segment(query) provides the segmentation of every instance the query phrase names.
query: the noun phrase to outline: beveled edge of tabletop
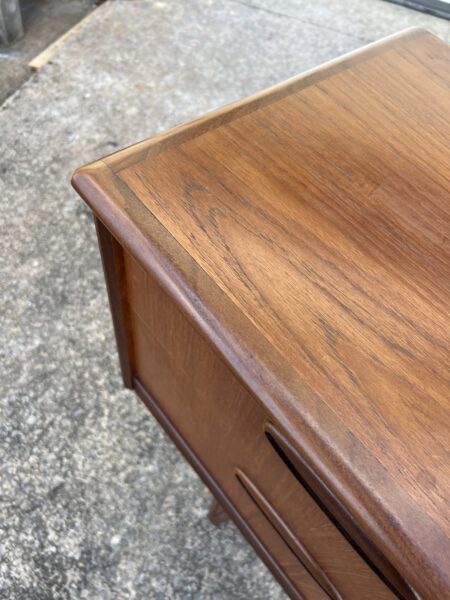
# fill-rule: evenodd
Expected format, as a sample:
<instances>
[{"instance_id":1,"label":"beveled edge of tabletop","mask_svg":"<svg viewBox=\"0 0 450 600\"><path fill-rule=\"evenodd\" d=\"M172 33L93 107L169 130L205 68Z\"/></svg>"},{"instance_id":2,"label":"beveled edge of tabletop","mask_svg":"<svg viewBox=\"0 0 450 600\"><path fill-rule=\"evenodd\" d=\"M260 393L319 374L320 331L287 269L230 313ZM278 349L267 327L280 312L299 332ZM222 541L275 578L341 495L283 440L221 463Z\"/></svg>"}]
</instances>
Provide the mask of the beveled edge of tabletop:
<instances>
[{"instance_id":1,"label":"beveled edge of tabletop","mask_svg":"<svg viewBox=\"0 0 450 600\"><path fill-rule=\"evenodd\" d=\"M425 597L444 597L450 589L450 574L445 554L449 547L449 541L433 520L400 487L385 469L312 390L293 377L283 359L233 303L123 182L118 175L121 170L154 154L206 132L297 90L317 82L405 42L424 36L435 36L425 30L413 28L367 46L243 100L212 112L203 117L141 142L79 169L73 175L72 184L108 229L121 243L155 277L159 284L176 302L252 394L259 399L295 440L301 438L306 458L334 494L343 504L401 574ZM302 413L298 412L298 397L302 402ZM381 494L374 494L374 484L381 490ZM423 572L429 573L428 581L423 581ZM253 351L264 347L264 353ZM365 467L359 470L357 462Z\"/></svg>"},{"instance_id":2,"label":"beveled edge of tabletop","mask_svg":"<svg viewBox=\"0 0 450 600\"><path fill-rule=\"evenodd\" d=\"M319 82L353 66L358 63L372 58L409 41L425 36L436 37L433 33L419 27L411 27L377 41L370 43L306 71L298 75L255 93L245 98L228 104L210 112L196 119L183 123L168 130L145 139L102 158L105 163L115 172L119 172L126 168L143 160L151 154L158 154L166 149L203 134L263 106L278 100L289 94ZM76 170L73 176L74 180L87 169L93 169L96 165L96 161Z\"/></svg>"}]
</instances>

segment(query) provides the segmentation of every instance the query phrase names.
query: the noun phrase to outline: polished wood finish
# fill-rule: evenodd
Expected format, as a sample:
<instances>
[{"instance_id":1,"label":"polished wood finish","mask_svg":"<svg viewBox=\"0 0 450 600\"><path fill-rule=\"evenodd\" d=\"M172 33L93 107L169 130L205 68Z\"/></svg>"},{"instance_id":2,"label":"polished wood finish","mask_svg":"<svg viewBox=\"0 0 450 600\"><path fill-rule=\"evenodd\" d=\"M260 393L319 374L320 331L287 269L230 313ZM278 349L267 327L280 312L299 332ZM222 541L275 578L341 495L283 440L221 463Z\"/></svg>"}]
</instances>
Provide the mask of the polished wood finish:
<instances>
[{"instance_id":1,"label":"polished wood finish","mask_svg":"<svg viewBox=\"0 0 450 600\"><path fill-rule=\"evenodd\" d=\"M133 385L133 380L132 356L133 352L131 331L129 325L129 312L125 279L122 247L96 217L95 224L107 289L110 307L114 328L122 376L125 387L132 389Z\"/></svg>"},{"instance_id":2,"label":"polished wood finish","mask_svg":"<svg viewBox=\"0 0 450 600\"><path fill-rule=\"evenodd\" d=\"M168 297L133 259L125 253L125 259L132 324L136 352L135 369L136 375L183 437L224 492L250 525L256 508L268 517L259 503L249 505L248 489L242 489L243 475L238 475L242 470L260 487L274 515L281 504L286 525L283 530L275 519L266 519L286 547L275 554L283 571L295 582L298 578L298 566L302 564L326 592L334 586L342 591L343 597L373 600L394 597L336 529L283 463L266 438L265 431L270 423L270 417L257 403ZM306 561L311 545L314 550L315 560ZM259 532L260 524L253 524L253 529ZM289 506L281 499L290 497ZM305 594L304 588L299 584L300 591ZM292 562L296 571L292 575ZM300 554L299 547L306 549ZM291 554L299 559L295 562Z\"/></svg>"},{"instance_id":3,"label":"polished wood finish","mask_svg":"<svg viewBox=\"0 0 450 600\"><path fill-rule=\"evenodd\" d=\"M277 536L266 520L261 518L251 505L247 505L247 517L250 513L250 522L246 521L242 515L225 495L212 476L205 468L202 462L193 452L189 445L169 420L161 409L157 401L152 397L139 380L135 377L134 384L136 392L162 426L181 452L194 468L205 483L224 506L242 533L252 545L259 555L293 600L327 600L327 596L289 552L281 538ZM283 557L288 567L287 572L281 569L273 556ZM253 531L256 527L258 535ZM301 592L298 590L301 585Z\"/></svg>"},{"instance_id":4,"label":"polished wood finish","mask_svg":"<svg viewBox=\"0 0 450 600\"><path fill-rule=\"evenodd\" d=\"M200 472L203 468L227 498L229 515L244 522L266 549L265 559L293 596L341 598L440 598L450 598L449 435L449 274L450 188L448 173L450 53L447 46L429 33L413 29L175 130L141 143L76 172L73 183L123 250L116 281L111 284L122 308L118 338L126 340L125 379L146 390L191 451L190 460Z\"/></svg>"}]
</instances>

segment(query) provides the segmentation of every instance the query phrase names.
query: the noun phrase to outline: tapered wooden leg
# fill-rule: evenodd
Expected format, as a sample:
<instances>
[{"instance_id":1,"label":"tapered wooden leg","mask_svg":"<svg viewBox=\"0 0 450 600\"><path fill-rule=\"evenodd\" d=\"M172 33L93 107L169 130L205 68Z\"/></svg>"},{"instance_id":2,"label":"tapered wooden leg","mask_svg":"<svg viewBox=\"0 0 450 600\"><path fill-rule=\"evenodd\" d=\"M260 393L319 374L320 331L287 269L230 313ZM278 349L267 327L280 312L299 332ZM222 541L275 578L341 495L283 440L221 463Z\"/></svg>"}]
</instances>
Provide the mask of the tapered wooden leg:
<instances>
[{"instance_id":1,"label":"tapered wooden leg","mask_svg":"<svg viewBox=\"0 0 450 600\"><path fill-rule=\"evenodd\" d=\"M213 524L217 526L225 522L229 519L229 515L218 501L214 497L211 504L209 510L208 517Z\"/></svg>"}]
</instances>

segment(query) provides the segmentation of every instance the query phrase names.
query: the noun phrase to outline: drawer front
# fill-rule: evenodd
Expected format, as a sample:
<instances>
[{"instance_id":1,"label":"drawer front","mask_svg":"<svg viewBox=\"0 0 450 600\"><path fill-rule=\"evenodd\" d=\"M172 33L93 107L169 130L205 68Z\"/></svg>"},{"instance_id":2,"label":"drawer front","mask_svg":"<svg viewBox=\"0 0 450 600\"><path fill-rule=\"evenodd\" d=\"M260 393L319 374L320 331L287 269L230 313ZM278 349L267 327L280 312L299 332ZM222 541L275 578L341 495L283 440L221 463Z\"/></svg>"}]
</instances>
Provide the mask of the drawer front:
<instances>
[{"instance_id":1,"label":"drawer front","mask_svg":"<svg viewBox=\"0 0 450 600\"><path fill-rule=\"evenodd\" d=\"M364 600L393 599L394 595L335 526L293 469L285 445L286 441L260 405L240 383L207 342L186 319L173 302L132 258L125 254L125 265L134 349L134 368L136 375L221 488L304 598L323 598Z\"/></svg>"}]
</instances>

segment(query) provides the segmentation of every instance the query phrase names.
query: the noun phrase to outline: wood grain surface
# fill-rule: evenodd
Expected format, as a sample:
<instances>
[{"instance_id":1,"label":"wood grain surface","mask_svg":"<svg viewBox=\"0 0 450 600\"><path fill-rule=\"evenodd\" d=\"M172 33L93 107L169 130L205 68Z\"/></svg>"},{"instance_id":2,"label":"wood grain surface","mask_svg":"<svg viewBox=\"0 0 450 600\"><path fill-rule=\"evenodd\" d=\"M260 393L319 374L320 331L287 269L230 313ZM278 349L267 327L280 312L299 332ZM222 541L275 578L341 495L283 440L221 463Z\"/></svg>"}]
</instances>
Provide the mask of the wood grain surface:
<instances>
[{"instance_id":1,"label":"wood grain surface","mask_svg":"<svg viewBox=\"0 0 450 600\"><path fill-rule=\"evenodd\" d=\"M125 252L124 260L131 310L131 328L133 333L135 354L135 375L152 397L229 499L246 521L269 548L282 571L287 575L302 596L316 600L325 593L334 600L394 600L395 596L339 531L301 483L292 473L267 438L265 432L270 423L271 417L246 390L209 345L147 272Z\"/></svg>"},{"instance_id":2,"label":"wood grain surface","mask_svg":"<svg viewBox=\"0 0 450 600\"><path fill-rule=\"evenodd\" d=\"M450 52L447 46L429 33L415 30L289 82L251 99L82 169L74 176L74 185L113 234L155 276L243 382L303 452L312 467L370 538L420 596L432 599L450 598L449 421L449 276L450 192L448 142L450 138Z\"/></svg>"}]
</instances>

